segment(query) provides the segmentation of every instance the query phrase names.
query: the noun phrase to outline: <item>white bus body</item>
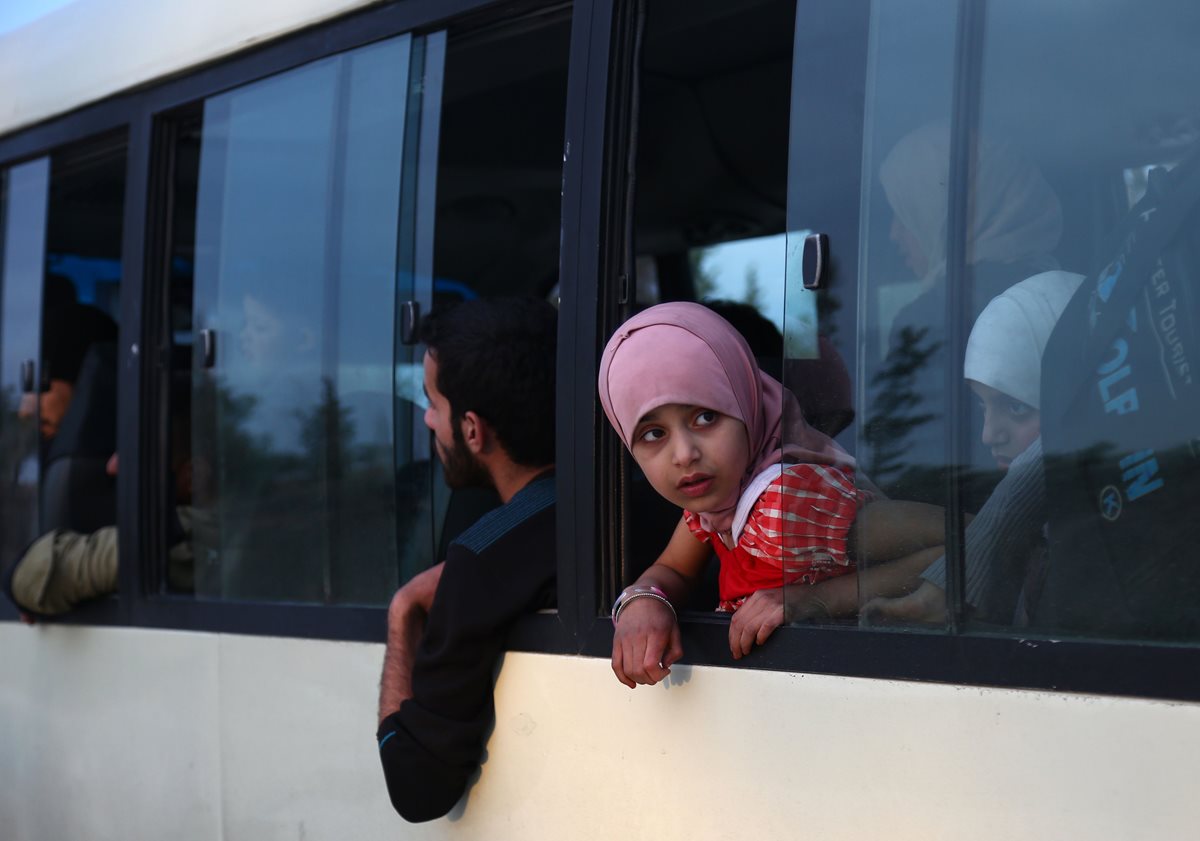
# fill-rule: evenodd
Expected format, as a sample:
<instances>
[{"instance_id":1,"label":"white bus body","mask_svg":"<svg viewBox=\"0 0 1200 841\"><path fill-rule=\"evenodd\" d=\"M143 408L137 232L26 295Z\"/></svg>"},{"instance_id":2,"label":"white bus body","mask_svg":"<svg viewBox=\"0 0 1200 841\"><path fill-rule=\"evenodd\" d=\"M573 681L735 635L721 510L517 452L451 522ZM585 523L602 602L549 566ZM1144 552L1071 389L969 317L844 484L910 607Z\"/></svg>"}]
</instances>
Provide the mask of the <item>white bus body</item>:
<instances>
[{"instance_id":1,"label":"white bus body","mask_svg":"<svg viewBox=\"0 0 1200 841\"><path fill-rule=\"evenodd\" d=\"M999 688L933 680L897 680L788 670L679 665L664 685L630 691L616 682L604 655L509 651L496 683L496 721L479 777L450 817L421 825L405 825L389 807L374 743L381 643L117 624L19 624L10 613L0 625L0 834L7 841L167 838L183 841L374 838L599 839L727 838L900 839L1182 839L1194 837L1200 818L1195 779L1200 753L1200 708L1194 700L1024 688ZM219 61L377 5L361 0L208 0L200 4L150 0L77 0L0 36L0 142L112 97L205 70ZM586 44L586 22L575 21L577 46ZM1059 644L1034 638L1022 643L1032 648ZM1081 18L1090 7L1072 3Z\"/></svg>"}]
</instances>

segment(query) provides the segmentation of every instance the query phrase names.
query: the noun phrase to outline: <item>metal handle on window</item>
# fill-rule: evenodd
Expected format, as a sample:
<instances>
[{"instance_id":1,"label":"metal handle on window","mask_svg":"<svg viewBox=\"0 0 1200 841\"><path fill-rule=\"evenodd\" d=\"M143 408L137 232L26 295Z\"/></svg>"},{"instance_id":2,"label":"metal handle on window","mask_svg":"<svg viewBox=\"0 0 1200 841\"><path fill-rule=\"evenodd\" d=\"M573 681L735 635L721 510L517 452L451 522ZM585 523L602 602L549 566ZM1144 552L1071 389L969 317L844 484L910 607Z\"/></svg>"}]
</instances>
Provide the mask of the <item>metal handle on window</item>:
<instances>
[{"instance_id":1,"label":"metal handle on window","mask_svg":"<svg viewBox=\"0 0 1200 841\"><path fill-rule=\"evenodd\" d=\"M203 368L210 369L215 366L216 358L216 331L211 329L204 329L199 332L199 340L201 355L201 364Z\"/></svg>"},{"instance_id":2,"label":"metal handle on window","mask_svg":"<svg viewBox=\"0 0 1200 841\"><path fill-rule=\"evenodd\" d=\"M400 335L401 343L405 345L414 345L417 341L417 327L420 315L420 303L411 299L400 304Z\"/></svg>"},{"instance_id":3,"label":"metal handle on window","mask_svg":"<svg viewBox=\"0 0 1200 841\"><path fill-rule=\"evenodd\" d=\"M20 363L20 380L23 393L33 393L36 391L35 386L36 378L35 380L36 365L34 360L26 360Z\"/></svg>"},{"instance_id":4,"label":"metal handle on window","mask_svg":"<svg viewBox=\"0 0 1200 841\"><path fill-rule=\"evenodd\" d=\"M827 234L814 233L805 237L802 259L802 266L803 284L806 289L813 290L824 288L829 261L829 242Z\"/></svg>"}]
</instances>

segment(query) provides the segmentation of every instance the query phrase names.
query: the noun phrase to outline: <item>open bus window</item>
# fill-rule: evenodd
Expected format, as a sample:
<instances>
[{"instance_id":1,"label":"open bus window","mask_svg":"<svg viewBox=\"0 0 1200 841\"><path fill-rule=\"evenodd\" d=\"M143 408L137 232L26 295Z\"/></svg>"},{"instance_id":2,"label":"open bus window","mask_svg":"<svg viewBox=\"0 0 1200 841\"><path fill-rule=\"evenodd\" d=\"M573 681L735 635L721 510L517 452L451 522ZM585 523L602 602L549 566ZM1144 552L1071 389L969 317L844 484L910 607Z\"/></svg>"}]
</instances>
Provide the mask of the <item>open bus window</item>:
<instances>
[{"instance_id":1,"label":"open bus window","mask_svg":"<svg viewBox=\"0 0 1200 841\"><path fill-rule=\"evenodd\" d=\"M404 315L483 295L546 294L556 285L568 15L556 13L485 30L402 36L312 63L180 109L159 122L173 149L173 199L168 286L161 312L171 353L162 466L168 559L163 589L208 599L385 605L398 585L438 560L448 541L497 503L492 493L449 493L422 420L421 348L402 339ZM194 556L194 585L174 577L169 556L184 549Z\"/></svg>"},{"instance_id":2,"label":"open bus window","mask_svg":"<svg viewBox=\"0 0 1200 841\"><path fill-rule=\"evenodd\" d=\"M4 564L15 563L12 594L31 615L54 615L116 592L118 579L116 483L117 457L116 343L120 301L122 229L127 145L123 133L57 150L49 157L48 180L37 188L21 174L21 192L44 189L41 218L31 214L25 243L31 259L22 278L7 265L4 278L7 302L16 302L9 285L25 282L32 291L40 291L41 311L19 305L5 308L3 331L30 337L22 351L37 362L27 367L19 403L5 409L3 457L28 486L37 485L37 498L4 499L8 533ZM30 327L40 324L40 347ZM6 347L6 358L19 349Z\"/></svg>"},{"instance_id":3,"label":"open bus window","mask_svg":"<svg viewBox=\"0 0 1200 841\"><path fill-rule=\"evenodd\" d=\"M1192 202L1156 228L1146 221L1187 175L1200 119L1187 88L1199 18L1188 3L1164 0L1152 15L1121 5L1079 17L1033 3L990 4L984 9L938 0L890 8L802 0L726 8L716 3L648 3L639 62L632 254L637 281L623 317L656 302L726 298L762 315L766 329L717 301L755 349L761 370L780 379L798 401L785 404L783 473L790 473L788 447L822 451L824 433L850 458L857 508L830 547L774 532L782 562L761 589L783 590L787 619L884 625L907 622L930 605L859 608L876 598L902 598L934 579L941 599L912 626L940 632L970 629L1192 640L1200 636L1190 602L1200 584L1188 555L1191 519L1171 513L1195 480L1191 367L1191 248L1183 246ZM626 527L612 582L619 591L655 560L679 518L629 461L620 474ZM1101 314L1121 268L1136 255L1148 268L1116 316ZM1138 256L1126 235L1140 214L1160 252ZM1138 53L1138 64L1120 72L1094 58L1098 44L1106 54ZM718 595L703 589L694 607L710 610ZM815 512L795 507L788 518L811 522ZM965 27L959 14L980 16Z\"/></svg>"},{"instance_id":4,"label":"open bus window","mask_svg":"<svg viewBox=\"0 0 1200 841\"><path fill-rule=\"evenodd\" d=\"M626 314L656 303L681 300L706 302L742 332L763 370L781 376L785 298L788 135L788 98L795 3L784 0L735 7L712 3L656 2L647 5L638 75L638 113L633 244L636 276L634 302ZM624 495L627 543L615 590L632 582L661 552L680 518L680 509L663 499L631 461ZM698 610L711 610L718 602L715 564L691 602ZM853 407L846 406L840 420L825 412L836 434L846 423ZM830 405L827 388L815 389L812 398Z\"/></svg>"}]
</instances>

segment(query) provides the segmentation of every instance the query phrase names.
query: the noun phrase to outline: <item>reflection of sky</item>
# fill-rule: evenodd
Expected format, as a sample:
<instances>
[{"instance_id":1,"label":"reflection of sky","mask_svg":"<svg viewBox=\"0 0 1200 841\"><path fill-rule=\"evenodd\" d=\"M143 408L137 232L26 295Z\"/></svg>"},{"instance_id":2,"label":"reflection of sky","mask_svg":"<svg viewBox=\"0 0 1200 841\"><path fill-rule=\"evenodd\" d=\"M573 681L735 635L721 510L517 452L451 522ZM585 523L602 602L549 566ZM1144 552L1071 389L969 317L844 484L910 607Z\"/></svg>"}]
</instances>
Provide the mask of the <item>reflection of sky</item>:
<instances>
[{"instance_id":1,"label":"reflection of sky","mask_svg":"<svg viewBox=\"0 0 1200 841\"><path fill-rule=\"evenodd\" d=\"M801 279L792 267L793 276L788 277L787 250L790 244L793 252L800 254L807 231L792 233L790 243L786 234L781 234L725 243L704 249L702 268L706 275L714 281L716 288L711 297L746 302L751 292L748 277L754 275L757 287L757 309L785 335L786 354L791 358L814 358L816 351L816 315L814 295L803 288Z\"/></svg>"},{"instance_id":2,"label":"reflection of sky","mask_svg":"<svg viewBox=\"0 0 1200 841\"><path fill-rule=\"evenodd\" d=\"M0 35L21 27L56 10L75 2L75 0L3 0L0 4Z\"/></svg>"},{"instance_id":3,"label":"reflection of sky","mask_svg":"<svg viewBox=\"0 0 1200 841\"><path fill-rule=\"evenodd\" d=\"M785 253L785 235L780 234L724 243L704 249L703 270L716 282L716 290L712 297L745 302L747 295L747 272L756 272L759 291L759 311L778 327L782 327L784 307Z\"/></svg>"}]
</instances>

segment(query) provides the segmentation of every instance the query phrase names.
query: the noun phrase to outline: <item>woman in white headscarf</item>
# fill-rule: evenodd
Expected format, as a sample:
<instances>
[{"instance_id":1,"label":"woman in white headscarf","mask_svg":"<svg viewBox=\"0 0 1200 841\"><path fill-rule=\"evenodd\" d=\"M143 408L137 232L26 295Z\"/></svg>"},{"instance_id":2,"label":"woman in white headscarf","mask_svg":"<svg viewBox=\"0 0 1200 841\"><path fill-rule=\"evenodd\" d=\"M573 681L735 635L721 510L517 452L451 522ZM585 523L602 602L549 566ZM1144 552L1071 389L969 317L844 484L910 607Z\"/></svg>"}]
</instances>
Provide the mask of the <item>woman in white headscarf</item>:
<instances>
[{"instance_id":1,"label":"woman in white headscarf","mask_svg":"<svg viewBox=\"0 0 1200 841\"><path fill-rule=\"evenodd\" d=\"M1015 155L1008 146L980 139L968 173L969 186L966 261L968 265L1023 267L1022 277L1057 267L1051 255L1062 234L1061 203L1038 169ZM945 276L950 152L950 131L945 123L934 123L918 129L902 138L880 164L880 181L895 216L891 234L927 291Z\"/></svg>"},{"instance_id":2,"label":"woman in white headscarf","mask_svg":"<svg viewBox=\"0 0 1200 841\"><path fill-rule=\"evenodd\" d=\"M1040 436L1040 383L1042 355L1053 328L1083 279L1083 275L1053 270L1030 277L995 297L981 313L969 338L964 363L964 378L983 404L984 424L982 437L1006 475L966 530L966 564L965 601L976 609L976 615L995 622L1025 624L1029 611L1029 600L1036 597L1044 567L1045 487ZM941 621L945 612L946 570L944 556L922 573L922 586L905 598L872 600L861 611L865 622L887 619Z\"/></svg>"},{"instance_id":3,"label":"woman in white headscarf","mask_svg":"<svg viewBox=\"0 0 1200 841\"><path fill-rule=\"evenodd\" d=\"M874 419L884 429L908 429L904 441L881 442L903 451L903 463L895 470L917 469L908 487L889 487L891 495L943 503L947 406L945 396L946 294L952 282L966 299L962 314L973 323L986 303L1022 278L1058 268L1051 253L1062 235L1062 211L1058 198L1036 167L1021 159L1007 145L977 139L968 174L969 195L964 276L948 277L946 264L951 134L945 123L926 125L901 139L882 162L879 178L894 214L891 236L921 284L921 294L898 313L891 326L888 357L877 377L886 381L889 370L900 373L890 386L903 392L899 405L912 408L912 418L893 418L879 411Z\"/></svg>"},{"instance_id":4,"label":"woman in white headscarf","mask_svg":"<svg viewBox=\"0 0 1200 841\"><path fill-rule=\"evenodd\" d=\"M977 319L968 341L964 361L964 378L981 403L984 416L982 443L990 449L1000 468L1004 470L1040 436L1039 414L1041 358L1053 327L1082 280L1082 275L1060 271L1052 271L1036 275L1009 288L991 301Z\"/></svg>"}]
</instances>

